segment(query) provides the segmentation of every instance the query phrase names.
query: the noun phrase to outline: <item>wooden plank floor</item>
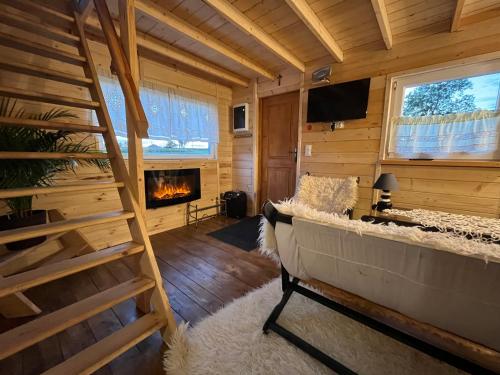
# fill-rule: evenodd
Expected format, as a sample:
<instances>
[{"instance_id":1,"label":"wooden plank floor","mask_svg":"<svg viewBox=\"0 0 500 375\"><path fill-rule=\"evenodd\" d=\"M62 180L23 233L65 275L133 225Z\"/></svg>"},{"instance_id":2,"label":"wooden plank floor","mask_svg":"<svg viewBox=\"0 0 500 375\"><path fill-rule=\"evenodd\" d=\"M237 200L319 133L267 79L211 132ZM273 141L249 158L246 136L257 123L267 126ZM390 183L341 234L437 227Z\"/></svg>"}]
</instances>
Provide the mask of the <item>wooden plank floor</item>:
<instances>
[{"instance_id":1,"label":"wooden plank floor","mask_svg":"<svg viewBox=\"0 0 500 375\"><path fill-rule=\"evenodd\" d=\"M230 224L236 220L225 218L215 218L200 224L198 229L185 227L162 233L151 237L161 274L178 322L187 321L193 324L237 298L278 276L280 271L273 262L261 256L255 251L247 252L212 238L206 234ZM0 374L19 375L39 374L132 321L141 315L136 309L134 300L128 300L92 318L0 362ZM125 261L118 261L28 290L25 294L36 303L45 313L50 312L131 278L137 259L130 258ZM163 374L162 359L165 348L158 333L121 355L97 374ZM26 319L0 319L0 332L30 320Z\"/></svg>"}]
</instances>

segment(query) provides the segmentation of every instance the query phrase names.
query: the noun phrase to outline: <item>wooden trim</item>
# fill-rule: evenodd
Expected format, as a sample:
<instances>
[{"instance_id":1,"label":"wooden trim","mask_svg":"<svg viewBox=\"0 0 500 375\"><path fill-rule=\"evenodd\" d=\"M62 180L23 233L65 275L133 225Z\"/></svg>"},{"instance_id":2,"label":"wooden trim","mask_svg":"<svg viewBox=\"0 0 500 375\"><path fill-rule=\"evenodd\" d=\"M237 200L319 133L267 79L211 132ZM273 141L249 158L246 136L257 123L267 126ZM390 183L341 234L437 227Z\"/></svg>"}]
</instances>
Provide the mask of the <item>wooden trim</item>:
<instances>
[{"instance_id":1,"label":"wooden trim","mask_svg":"<svg viewBox=\"0 0 500 375\"><path fill-rule=\"evenodd\" d=\"M145 218L146 207L145 198L143 154L142 139L136 134L135 129L134 119L130 112L128 104L126 102L127 115L126 113L128 142L128 167L131 183L130 189L139 205L142 214ZM140 79L139 61L137 51L137 41L135 9L135 0L119 0L118 3L120 22L120 36L123 49L130 68L131 77L136 86L138 87Z\"/></svg>"},{"instance_id":2,"label":"wooden trim","mask_svg":"<svg viewBox=\"0 0 500 375\"><path fill-rule=\"evenodd\" d=\"M131 74L131 68L117 34L108 8L106 4L105 0L94 0L97 13L112 59L112 63L118 77L124 96L127 107L128 113L133 120L135 132L139 138L148 138L148 123L140 98L138 88Z\"/></svg>"},{"instance_id":3,"label":"wooden trim","mask_svg":"<svg viewBox=\"0 0 500 375\"><path fill-rule=\"evenodd\" d=\"M389 160L382 160L381 163L383 165L390 165L413 166L419 166L442 167L461 167L484 168L500 168L500 161L487 161L447 160L405 160L391 159Z\"/></svg>"},{"instance_id":4,"label":"wooden trim","mask_svg":"<svg viewBox=\"0 0 500 375\"><path fill-rule=\"evenodd\" d=\"M261 106L261 102L258 96L258 81L255 79L252 84L252 102L254 114L254 122L252 132L252 143L253 165L252 164L253 172L253 181L252 181L254 193L252 210L254 215L260 214L260 199L261 191L260 187L261 173L261 169L260 165L262 152L261 151L262 140L261 139L261 123L262 125L260 110Z\"/></svg>"},{"instance_id":5,"label":"wooden trim","mask_svg":"<svg viewBox=\"0 0 500 375\"><path fill-rule=\"evenodd\" d=\"M126 115L128 140L128 169L131 183L130 190L138 204L142 217L146 219L146 207L144 177L144 162L142 140L134 130L135 126L134 119L127 104L126 106L127 111ZM125 55L130 67L131 78L136 86L139 87L140 75L139 62L137 48L137 38L135 8L135 0L119 0L118 2L120 25L120 36L122 45ZM149 313L151 309L149 292L136 297L136 307L144 313Z\"/></svg>"},{"instance_id":6,"label":"wooden trim","mask_svg":"<svg viewBox=\"0 0 500 375\"><path fill-rule=\"evenodd\" d=\"M342 62L344 58L342 50L326 27L324 25L316 14L305 0L285 0L289 6L304 23L334 58L338 62Z\"/></svg>"},{"instance_id":7,"label":"wooden trim","mask_svg":"<svg viewBox=\"0 0 500 375\"><path fill-rule=\"evenodd\" d=\"M454 32L458 30L460 26L463 9L465 2L465 0L457 0L456 3L454 14L452 20L452 22L450 32Z\"/></svg>"},{"instance_id":8,"label":"wooden trim","mask_svg":"<svg viewBox=\"0 0 500 375\"><path fill-rule=\"evenodd\" d=\"M205 32L193 26L171 12L156 4L149 0L138 0L134 3L137 9L148 16L153 18L159 22L187 36L193 40L200 43L225 56L243 66L252 70L262 76L272 80L276 79L276 74L257 63L249 60L247 55L239 52L231 48Z\"/></svg>"},{"instance_id":9,"label":"wooden trim","mask_svg":"<svg viewBox=\"0 0 500 375\"><path fill-rule=\"evenodd\" d=\"M151 335L165 324L162 320L159 314L152 313L144 316L116 332L108 336L96 343L86 348L74 356L62 363L43 373L43 375L91 374L143 340Z\"/></svg>"},{"instance_id":10,"label":"wooden trim","mask_svg":"<svg viewBox=\"0 0 500 375\"><path fill-rule=\"evenodd\" d=\"M307 120L307 110L308 90L304 89L305 74L302 72L301 77L299 93L299 120L298 129L297 146L296 181L296 189L299 184L300 178L301 167L302 159L302 142L303 124L306 124Z\"/></svg>"},{"instance_id":11,"label":"wooden trim","mask_svg":"<svg viewBox=\"0 0 500 375\"><path fill-rule=\"evenodd\" d=\"M383 39L387 49L391 49L393 43L392 38L392 34L385 4L385 0L371 0L372 4Z\"/></svg>"},{"instance_id":12,"label":"wooden trim","mask_svg":"<svg viewBox=\"0 0 500 375\"><path fill-rule=\"evenodd\" d=\"M145 291L154 287L155 283L153 280L145 278L136 278L99 293L25 324L8 331L0 335L0 360L58 333L93 316Z\"/></svg>"},{"instance_id":13,"label":"wooden trim","mask_svg":"<svg viewBox=\"0 0 500 375\"><path fill-rule=\"evenodd\" d=\"M279 57L302 72L305 72L305 64L291 52L277 41L243 13L226 0L204 0L207 4L211 6L237 27L247 34L253 37Z\"/></svg>"},{"instance_id":14,"label":"wooden trim","mask_svg":"<svg viewBox=\"0 0 500 375\"><path fill-rule=\"evenodd\" d=\"M175 47L154 37L141 33L137 33L137 41L139 52L153 53L163 59L173 60L189 67L236 85L243 87L249 87L249 79L236 74L210 62ZM90 17L87 21L87 27L91 28L93 32L101 33L100 25L95 18Z\"/></svg>"}]
</instances>

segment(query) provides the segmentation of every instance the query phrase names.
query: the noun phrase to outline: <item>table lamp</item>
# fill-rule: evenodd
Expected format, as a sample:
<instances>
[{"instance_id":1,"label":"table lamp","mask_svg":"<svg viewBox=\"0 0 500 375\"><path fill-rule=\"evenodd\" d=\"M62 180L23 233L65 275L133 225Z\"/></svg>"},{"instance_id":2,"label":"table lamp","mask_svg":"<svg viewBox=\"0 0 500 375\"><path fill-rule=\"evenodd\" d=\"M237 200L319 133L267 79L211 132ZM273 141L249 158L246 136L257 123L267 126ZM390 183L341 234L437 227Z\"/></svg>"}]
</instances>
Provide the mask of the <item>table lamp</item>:
<instances>
[{"instance_id":1,"label":"table lamp","mask_svg":"<svg viewBox=\"0 0 500 375\"><path fill-rule=\"evenodd\" d=\"M383 210L392 208L391 195L391 191L395 191L399 190L399 185L395 176L391 173L382 173L379 177L373 186L374 189L382 190L382 193L380 199L377 203L372 206L372 209L382 212Z\"/></svg>"}]
</instances>

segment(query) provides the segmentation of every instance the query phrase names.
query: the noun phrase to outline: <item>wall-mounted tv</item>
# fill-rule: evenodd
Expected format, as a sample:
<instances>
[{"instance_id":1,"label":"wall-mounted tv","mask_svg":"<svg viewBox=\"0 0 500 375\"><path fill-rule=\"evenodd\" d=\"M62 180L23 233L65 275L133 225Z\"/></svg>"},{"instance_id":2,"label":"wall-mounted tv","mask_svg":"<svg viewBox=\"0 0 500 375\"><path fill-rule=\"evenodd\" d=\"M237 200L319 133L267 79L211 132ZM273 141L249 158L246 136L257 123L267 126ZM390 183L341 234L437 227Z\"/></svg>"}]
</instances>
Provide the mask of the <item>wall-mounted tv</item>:
<instances>
[{"instance_id":1,"label":"wall-mounted tv","mask_svg":"<svg viewBox=\"0 0 500 375\"><path fill-rule=\"evenodd\" d=\"M310 89L308 93L308 103L307 122L311 123L318 122L330 122L366 118L370 83L370 78L364 79Z\"/></svg>"}]
</instances>

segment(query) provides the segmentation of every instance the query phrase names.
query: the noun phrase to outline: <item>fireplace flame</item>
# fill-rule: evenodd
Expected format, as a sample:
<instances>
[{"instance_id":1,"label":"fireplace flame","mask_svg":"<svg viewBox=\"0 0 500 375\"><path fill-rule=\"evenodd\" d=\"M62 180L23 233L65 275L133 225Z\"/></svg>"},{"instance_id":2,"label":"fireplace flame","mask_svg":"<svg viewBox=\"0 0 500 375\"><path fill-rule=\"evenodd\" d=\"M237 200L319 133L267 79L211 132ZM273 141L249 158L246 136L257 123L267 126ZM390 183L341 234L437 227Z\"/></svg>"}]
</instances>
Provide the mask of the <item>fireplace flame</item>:
<instances>
[{"instance_id":1,"label":"fireplace flame","mask_svg":"<svg viewBox=\"0 0 500 375\"><path fill-rule=\"evenodd\" d=\"M177 198L186 196L192 193L189 187L185 182L181 184L169 184L164 182L157 186L153 194L153 198L159 200L163 200Z\"/></svg>"}]
</instances>

